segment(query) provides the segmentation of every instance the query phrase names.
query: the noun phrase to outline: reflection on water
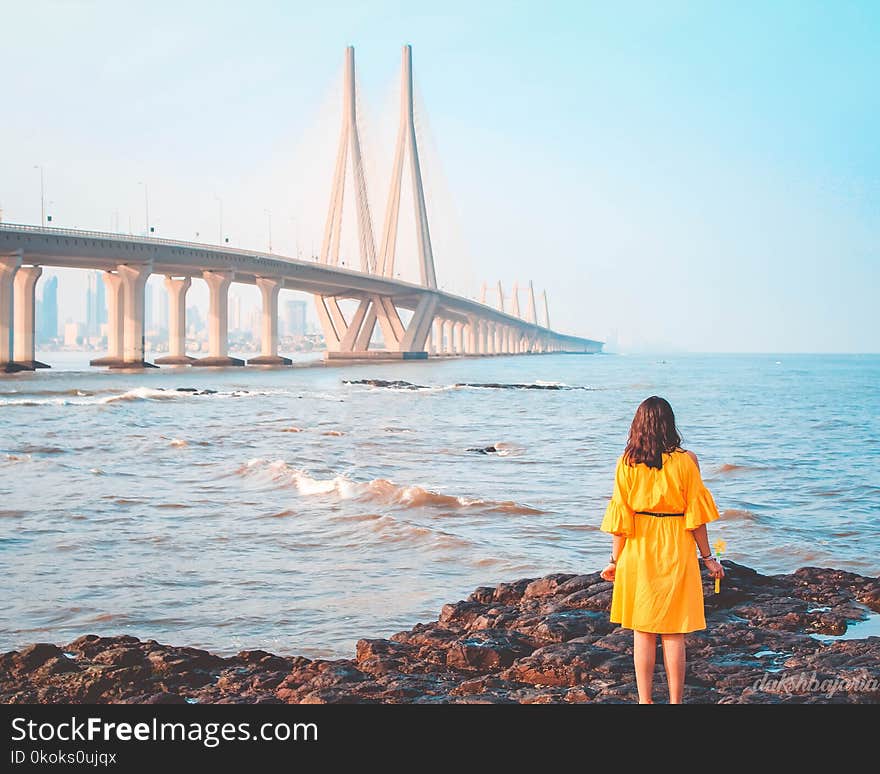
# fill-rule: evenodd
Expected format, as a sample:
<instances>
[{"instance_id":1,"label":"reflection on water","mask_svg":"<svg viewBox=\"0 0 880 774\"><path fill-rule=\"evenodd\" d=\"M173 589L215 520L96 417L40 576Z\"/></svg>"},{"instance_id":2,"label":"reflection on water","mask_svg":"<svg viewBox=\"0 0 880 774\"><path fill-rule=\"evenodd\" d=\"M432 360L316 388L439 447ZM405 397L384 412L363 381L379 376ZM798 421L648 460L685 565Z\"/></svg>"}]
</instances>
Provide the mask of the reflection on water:
<instances>
[{"instance_id":1,"label":"reflection on water","mask_svg":"<svg viewBox=\"0 0 880 774\"><path fill-rule=\"evenodd\" d=\"M38 640L66 641L84 633L127 633L229 653L247 647L319 655L350 655L357 637L384 636L435 615L441 604L484 584L555 571L593 571L607 558L609 538L597 530L634 408L648 394L666 395L676 409L686 446L695 450L723 515L709 530L727 541L727 556L767 572L787 572L807 563L876 574L880 533L880 416L876 399L880 357L865 356L550 356L263 370L163 369L140 374L62 369L0 378L0 566L8 592L0 612L0 649Z\"/></svg>"}]
</instances>

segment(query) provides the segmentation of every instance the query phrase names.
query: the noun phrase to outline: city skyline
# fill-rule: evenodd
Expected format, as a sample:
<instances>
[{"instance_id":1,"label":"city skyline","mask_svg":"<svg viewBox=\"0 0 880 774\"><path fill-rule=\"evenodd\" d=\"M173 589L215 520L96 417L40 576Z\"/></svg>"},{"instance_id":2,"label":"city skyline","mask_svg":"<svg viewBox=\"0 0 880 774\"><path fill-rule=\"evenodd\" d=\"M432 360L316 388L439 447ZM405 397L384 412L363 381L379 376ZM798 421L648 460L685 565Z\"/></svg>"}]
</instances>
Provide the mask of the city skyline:
<instances>
[{"instance_id":1,"label":"city skyline","mask_svg":"<svg viewBox=\"0 0 880 774\"><path fill-rule=\"evenodd\" d=\"M880 164L876 142L880 120L872 73L877 72L880 9L859 3L834 8L789 2L722 7L684 1L663 9L637 2L626 15L589 4L549 3L540 10L496 4L444 6L443 12L385 7L368 14L347 3L299 12L265 5L208 16L191 7L151 21L148 33L140 31L138 10L52 4L54 30L42 30L38 20L49 6L37 1L6 14L21 32L0 54L8 69L36 50L42 55L8 87L19 118L0 127L0 148L16 148L2 159L0 202L6 221L38 222L40 177L45 172L47 211L54 225L145 233L147 208L156 236L219 242L306 257L316 254L323 230L337 133L340 54L347 42L357 46L361 67L365 158L371 203L380 213L390 168L387 156L392 140L394 51L403 40L414 43L418 84L430 111L417 102L428 204L442 287L473 297L482 281L524 284L533 274L548 291L554 322L561 330L621 341L624 347L700 351L879 351L880 322L872 294L878 279ZM107 91L137 93L99 123L89 113ZM59 302L62 320L82 296L62 281ZM343 261L354 256L351 227L343 239ZM230 34L241 44L212 56ZM402 227L401 238L411 243L412 227ZM62 108L70 121L51 120ZM280 45L296 34L299 46ZM255 126L253 115L272 116Z\"/></svg>"},{"instance_id":2,"label":"city skyline","mask_svg":"<svg viewBox=\"0 0 880 774\"><path fill-rule=\"evenodd\" d=\"M101 349L101 342L106 343L107 304L102 272L95 270L75 270L86 278L84 295L67 307L79 309L79 313L62 316L58 313L59 273L63 276L69 272L49 269L41 279L36 295L35 334L38 345L46 345L55 340L67 346L74 346L74 340L81 340L92 349ZM258 344L261 336L261 308L259 296L248 292L254 289L241 284L229 293L229 332L231 340L244 336ZM281 299L279 335L295 338L317 333L318 327L311 305L304 293L288 290ZM145 334L149 339L162 340L168 336L168 294L160 275L154 275L145 288ZM191 338L206 339L206 305L191 302L187 304L187 328Z\"/></svg>"}]
</instances>

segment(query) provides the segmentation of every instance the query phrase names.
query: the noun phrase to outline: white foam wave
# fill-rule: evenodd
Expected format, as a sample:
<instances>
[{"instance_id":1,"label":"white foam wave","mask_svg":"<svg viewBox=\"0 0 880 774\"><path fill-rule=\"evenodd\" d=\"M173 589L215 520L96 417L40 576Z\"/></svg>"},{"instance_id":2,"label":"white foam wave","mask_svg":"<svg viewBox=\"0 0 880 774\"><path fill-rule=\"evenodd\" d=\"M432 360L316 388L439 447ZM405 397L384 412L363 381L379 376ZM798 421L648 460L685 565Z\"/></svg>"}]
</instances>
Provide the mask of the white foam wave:
<instances>
[{"instance_id":1,"label":"white foam wave","mask_svg":"<svg viewBox=\"0 0 880 774\"><path fill-rule=\"evenodd\" d=\"M0 406L72 406L107 405L143 401L164 401L197 398L229 399L233 398L260 397L297 394L289 390L279 389L255 390L238 390L224 391L188 389L137 387L126 391L100 395L78 391L74 394L66 393L62 395L47 393L23 397L8 398L0 397Z\"/></svg>"},{"instance_id":2,"label":"white foam wave","mask_svg":"<svg viewBox=\"0 0 880 774\"><path fill-rule=\"evenodd\" d=\"M457 496L434 491L417 485L400 485L386 479L375 479L365 482L358 482L342 474L327 478L317 478L303 470L292 466L282 460L270 461L255 457L238 470L242 475L265 477L282 486L292 486L303 496L332 496L344 500L360 500L407 507L433 507L456 510L463 509L483 510L524 515L534 515L544 513L539 509L509 501L499 501Z\"/></svg>"}]
</instances>

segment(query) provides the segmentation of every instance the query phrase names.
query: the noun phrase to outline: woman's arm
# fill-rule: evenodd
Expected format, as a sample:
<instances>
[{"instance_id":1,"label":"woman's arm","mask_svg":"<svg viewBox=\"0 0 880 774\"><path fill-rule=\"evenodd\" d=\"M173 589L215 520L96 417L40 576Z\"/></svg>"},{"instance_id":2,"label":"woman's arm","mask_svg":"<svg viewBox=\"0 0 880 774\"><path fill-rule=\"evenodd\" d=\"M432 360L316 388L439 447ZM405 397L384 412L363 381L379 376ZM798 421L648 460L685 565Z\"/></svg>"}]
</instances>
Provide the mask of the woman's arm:
<instances>
[{"instance_id":1,"label":"woman's arm","mask_svg":"<svg viewBox=\"0 0 880 774\"><path fill-rule=\"evenodd\" d=\"M711 551L706 524L702 524L691 531L700 553L700 558L711 557ZM704 559L704 563L711 577L716 578L724 577L724 571L722 566L718 560L712 558L710 559ZM700 469L698 458L694 452L687 450L687 454L692 458L699 473Z\"/></svg>"},{"instance_id":2,"label":"woman's arm","mask_svg":"<svg viewBox=\"0 0 880 774\"><path fill-rule=\"evenodd\" d=\"M615 578L617 562L626 543L627 537L614 534L611 555L611 560L601 572L600 575L604 580L613 582Z\"/></svg>"},{"instance_id":3,"label":"woman's arm","mask_svg":"<svg viewBox=\"0 0 880 774\"><path fill-rule=\"evenodd\" d=\"M691 531L700 553L701 557L711 555L711 549L709 543L707 528L705 524L703 524Z\"/></svg>"},{"instance_id":4,"label":"woman's arm","mask_svg":"<svg viewBox=\"0 0 880 774\"><path fill-rule=\"evenodd\" d=\"M704 562L705 566L711 577L716 578L720 578L724 577L724 571L722 566L718 560L714 558L710 558L711 552L706 524L703 524L691 531L700 553L700 557Z\"/></svg>"}]
</instances>

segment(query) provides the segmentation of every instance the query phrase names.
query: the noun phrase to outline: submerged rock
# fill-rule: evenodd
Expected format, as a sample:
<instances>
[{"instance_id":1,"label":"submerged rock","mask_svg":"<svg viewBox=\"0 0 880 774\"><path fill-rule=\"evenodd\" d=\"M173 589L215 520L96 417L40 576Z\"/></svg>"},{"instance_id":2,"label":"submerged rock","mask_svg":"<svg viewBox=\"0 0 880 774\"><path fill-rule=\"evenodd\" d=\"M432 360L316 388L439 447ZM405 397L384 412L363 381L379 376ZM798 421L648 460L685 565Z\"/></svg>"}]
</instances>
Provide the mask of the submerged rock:
<instances>
[{"instance_id":1,"label":"submerged rock","mask_svg":"<svg viewBox=\"0 0 880 774\"><path fill-rule=\"evenodd\" d=\"M361 379L357 380L343 380L343 384L370 386L380 388L416 390L429 389L425 386L411 383L406 381L400 380L366 379Z\"/></svg>"},{"instance_id":2,"label":"submerged rock","mask_svg":"<svg viewBox=\"0 0 880 774\"><path fill-rule=\"evenodd\" d=\"M596 574L556 574L477 588L468 599L443 606L437 621L419 624L388 639L360 639L353 659L313 660L252 649L226 659L198 649L165 645L128 636L104 637L85 635L62 647L42 642L0 655L0 702L15 703L629 703L637 701L632 658L632 633L608 621L611 587ZM807 567L788 575L767 576L725 560L726 575L720 595L714 595L710 578L704 579L708 630L687 634L688 654L685 700L694 703L880 703L880 637L833 639L852 623L880 612L880 580L837 570ZM654 699L661 700L664 684L659 669Z\"/></svg>"}]
</instances>

